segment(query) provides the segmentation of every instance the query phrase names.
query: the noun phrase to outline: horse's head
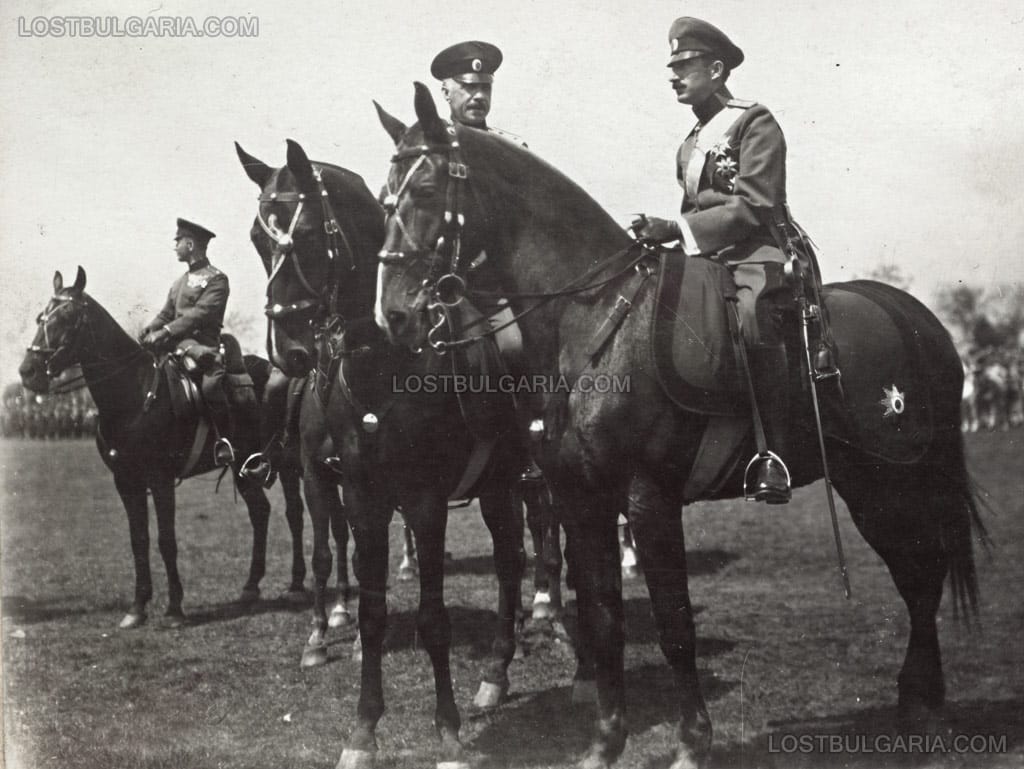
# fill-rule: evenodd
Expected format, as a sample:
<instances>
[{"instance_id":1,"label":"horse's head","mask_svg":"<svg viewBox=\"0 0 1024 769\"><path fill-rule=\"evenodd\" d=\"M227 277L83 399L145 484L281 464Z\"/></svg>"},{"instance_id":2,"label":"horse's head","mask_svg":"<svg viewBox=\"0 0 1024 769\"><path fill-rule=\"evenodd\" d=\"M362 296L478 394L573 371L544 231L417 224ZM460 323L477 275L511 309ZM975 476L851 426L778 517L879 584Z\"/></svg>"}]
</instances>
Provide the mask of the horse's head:
<instances>
[{"instance_id":1,"label":"horse's head","mask_svg":"<svg viewBox=\"0 0 1024 769\"><path fill-rule=\"evenodd\" d=\"M376 105L381 123L396 144L383 201L386 214L385 241L380 253L375 319L393 342L419 348L425 343L430 326L431 309L440 304L455 303L464 293L467 273L475 256L464 229L465 222L479 202L468 186L467 170L456 130L441 119L427 88L416 82L415 106L418 123L409 128Z\"/></svg>"},{"instance_id":2,"label":"horse's head","mask_svg":"<svg viewBox=\"0 0 1024 769\"><path fill-rule=\"evenodd\" d=\"M236 142L236 150L247 175L260 187L259 206L250 234L268 276L266 314L268 318L267 349L272 362L290 376L305 376L315 363L317 336L330 318L358 313L372 304L373 252L380 240L380 208L358 176L337 167L311 162L300 145L288 139L287 164L277 170L249 155ZM373 243L367 258L362 258L366 241Z\"/></svg>"},{"instance_id":3,"label":"horse's head","mask_svg":"<svg viewBox=\"0 0 1024 769\"><path fill-rule=\"evenodd\" d=\"M19 368L19 372L23 385L34 392L47 393L51 381L69 367L78 363L83 342L82 333L88 322L88 297L83 293L86 282L86 273L79 265L74 285L65 286L62 275L58 270L53 277L53 296L37 318L37 332Z\"/></svg>"}]
</instances>

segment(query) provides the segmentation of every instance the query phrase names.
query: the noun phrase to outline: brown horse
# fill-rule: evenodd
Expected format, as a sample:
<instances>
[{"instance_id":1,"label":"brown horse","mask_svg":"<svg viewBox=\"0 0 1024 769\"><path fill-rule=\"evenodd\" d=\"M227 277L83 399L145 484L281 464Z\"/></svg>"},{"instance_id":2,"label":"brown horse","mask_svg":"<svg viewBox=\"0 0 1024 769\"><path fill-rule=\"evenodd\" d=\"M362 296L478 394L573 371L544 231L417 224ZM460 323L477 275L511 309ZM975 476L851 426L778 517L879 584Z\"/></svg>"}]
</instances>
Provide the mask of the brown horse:
<instances>
[{"instance_id":1,"label":"brown horse","mask_svg":"<svg viewBox=\"0 0 1024 769\"><path fill-rule=\"evenodd\" d=\"M43 394L63 370L80 363L83 377L98 408L97 448L110 471L127 513L135 572L134 604L119 625L123 628L137 627L147 620L146 608L153 595L150 568L147 492L152 494L156 514L159 548L168 578L168 623L177 627L186 619L182 607L184 591L178 571L175 526L175 481L214 469L210 438L194 463L189 461L199 414L179 415L172 408L169 380L159 373L157 359L126 333L99 303L85 292L86 275L80 266L74 283L66 287L59 271L54 276L53 295L39 317L37 334L19 369L24 386ZM231 474L246 505L254 532L249 576L242 590L241 601L249 604L259 597L259 584L264 575L270 506L260 484L237 477L241 459L256 448L256 425L246 423L244 413L234 420L238 432L230 437L238 450L238 461ZM296 508L297 482L293 471L288 479L289 523L294 539L291 591L301 591L305 569L301 536L301 500ZM253 356L246 360L255 384L265 383L268 362Z\"/></svg>"},{"instance_id":2,"label":"brown horse","mask_svg":"<svg viewBox=\"0 0 1024 769\"><path fill-rule=\"evenodd\" d=\"M537 400L546 425L543 466L580 553L578 584L581 633L588 633L595 647L599 704L596 734L581 767L597 769L614 764L625 744L623 608L615 526L617 512L627 507L663 649L676 681L680 713L674 769L704 764L709 756L712 730L697 674L693 612L689 596L681 508L693 498L687 489L710 416L677 406L657 376L650 330L656 307L653 282L642 279L669 264L635 242L584 191L539 158L492 134L442 122L427 88L417 82L415 108L419 123L409 128L381 111L381 121L397 147L389 177L387 236L381 257L376 318L394 342L412 348L428 343L430 308L461 293L471 299L508 298L519 317L531 374L574 385L582 372L629 385L615 388L548 387ZM960 603L975 606L977 591L971 532L983 533L966 467L958 420L962 375L956 351L940 322L910 295L880 284L860 281L828 287L824 295L842 376L842 389L833 380L821 382L828 460L835 485L863 536L885 562L910 613L911 633L898 683L900 714L925 717L944 703L944 686L935 621L947 574ZM823 477L808 388L795 387L790 420L800 437L789 461L796 487ZM733 462L732 471L700 498L742 497L743 463ZM733 454L743 460L755 452L748 436ZM618 331L601 339L594 333L611 323ZM749 420L740 409L731 417Z\"/></svg>"},{"instance_id":3,"label":"brown horse","mask_svg":"<svg viewBox=\"0 0 1024 769\"><path fill-rule=\"evenodd\" d=\"M496 632L478 703L489 708L501 702L509 687L507 670L515 650L515 628L524 563L522 518L513 503L512 485L523 462L517 462L518 442L500 436L504 411L487 406L473 419L478 404L441 389L411 388L412 383L437 382L451 371L452 359L427 351L417 354L391 346L372 320L377 268L376 255L384 237L382 208L359 177L337 166L311 162L298 144L289 140L286 166L275 169L237 148L246 173L260 188L260 207L250 235L268 274L268 349L287 374L296 377L312 369L299 414L305 493L314 523L314 631L305 653L310 662L324 659L323 571L332 558L326 542L326 511L341 507L336 486L344 487L345 511L357 545L354 566L360 587L359 616L363 674L357 726L345 762L369 761L375 749L374 727L384 709L381 664L386 612L388 525L396 508L401 510L416 539L420 561L419 635L433 663L437 695L437 722L447 756L455 759L459 718L452 691L449 667L450 628L442 599L444 548L449 496L479 497L482 516L492 535L499 590ZM474 435L474 426L491 433Z\"/></svg>"}]
</instances>

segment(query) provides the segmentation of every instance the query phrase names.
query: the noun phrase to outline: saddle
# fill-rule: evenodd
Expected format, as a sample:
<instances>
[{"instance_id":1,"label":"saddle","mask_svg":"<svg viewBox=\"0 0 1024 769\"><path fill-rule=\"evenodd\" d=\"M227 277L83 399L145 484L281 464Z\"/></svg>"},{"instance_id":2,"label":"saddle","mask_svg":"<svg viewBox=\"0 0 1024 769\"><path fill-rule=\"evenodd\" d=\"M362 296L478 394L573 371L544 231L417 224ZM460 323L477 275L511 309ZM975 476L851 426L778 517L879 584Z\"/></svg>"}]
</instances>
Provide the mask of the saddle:
<instances>
[{"instance_id":1,"label":"saddle","mask_svg":"<svg viewBox=\"0 0 1024 769\"><path fill-rule=\"evenodd\" d=\"M735 295L735 286L727 268L711 259L685 256L680 250L665 250L659 252L660 269L650 336L656 374L666 394L681 408L704 415L731 417L749 414L749 397L744 387L738 353L730 330L725 297Z\"/></svg>"}]
</instances>

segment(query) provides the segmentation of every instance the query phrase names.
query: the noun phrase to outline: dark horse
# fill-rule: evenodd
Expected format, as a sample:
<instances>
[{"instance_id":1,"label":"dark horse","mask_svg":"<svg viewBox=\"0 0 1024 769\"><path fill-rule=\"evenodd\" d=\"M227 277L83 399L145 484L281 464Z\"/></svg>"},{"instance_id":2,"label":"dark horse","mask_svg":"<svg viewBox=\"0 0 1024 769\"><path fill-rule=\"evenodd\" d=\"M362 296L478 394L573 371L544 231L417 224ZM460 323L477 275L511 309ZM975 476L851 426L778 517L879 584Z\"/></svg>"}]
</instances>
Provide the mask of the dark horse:
<instances>
[{"instance_id":1,"label":"dark horse","mask_svg":"<svg viewBox=\"0 0 1024 769\"><path fill-rule=\"evenodd\" d=\"M425 86L416 84L417 125L408 128L385 113L381 120L397 147L388 182L392 195L381 267L377 321L397 344L414 347L425 344L429 327L426 308L439 291L453 292L465 281L466 293L510 297L520 317L531 373L577 382L579 351L594 345L595 331L632 303L616 332L584 359L589 373L629 382L629 387L550 392L544 400L545 448L542 462L571 535L579 540L580 629L594 641L599 699L596 735L580 766L595 769L612 765L625 746L623 609L615 532L616 511L627 507L664 653L675 678L680 712L674 769L703 764L709 755L712 729L696 672L694 614L689 599L681 506L691 500L685 491L709 417L674 405L656 376L650 332L655 303L652 281L631 292L635 274L662 269L580 188L537 157L489 133L444 125ZM911 296L881 284L859 281L829 286L824 293L844 386L822 383L828 460L835 487L847 504L857 528L885 562L909 611L912 632L898 683L900 714L927 718L945 699L935 619L947 574L961 606L977 605L972 529L983 536L958 428L962 372L956 352L941 323ZM801 440L789 461L799 487L823 476L807 390L795 389L791 421ZM742 497L743 462L738 464L708 498ZM468 255L487 250L486 262L460 260L454 242ZM755 451L749 436L734 454L745 459Z\"/></svg>"},{"instance_id":2,"label":"dark horse","mask_svg":"<svg viewBox=\"0 0 1024 769\"><path fill-rule=\"evenodd\" d=\"M338 504L335 488L342 477L346 512L356 543L355 568L360 587L359 617L363 673L357 725L339 765L358 766L373 762L376 724L384 710L381 664L386 615L388 527L394 509L400 509L414 533L420 557L420 601L416 627L434 668L437 697L436 721L446 759L458 758L459 715L454 700L449 668L450 626L442 595L444 547L449 495L478 496L483 517L492 535L499 590L496 633L477 703L488 708L499 703L509 688L507 670L515 650L515 626L524 564L522 517L513 501L512 486L522 464L516 440L494 428L495 409L442 388L431 391L418 385L450 374L456 356L440 356L429 350L416 353L391 346L372 320L378 251L384 237L382 208L357 176L336 166L311 162L298 144L288 141L287 165L276 170L237 148L246 173L261 189L259 213L250 234L268 273L268 348L290 376L313 369L300 415L307 501L315 522L314 570L330 563L323 534L322 511ZM314 635L323 630L322 609L316 609ZM340 462L341 478L331 467ZM323 641L312 637L311 647Z\"/></svg>"},{"instance_id":3,"label":"dark horse","mask_svg":"<svg viewBox=\"0 0 1024 769\"><path fill-rule=\"evenodd\" d=\"M19 369L23 384L32 391L47 393L51 379L78 362L98 410L97 446L104 462L113 473L115 485L127 512L136 579L133 605L119 627L136 627L146 621L146 606L153 596L150 567L147 491L152 494L158 526L158 547L167 571L169 624L178 625L184 620L182 583L178 572L175 527L175 482L189 464L188 477L213 470L212 453L207 446L193 463L188 460L199 415L177 417L172 408L169 380L160 372L157 359L140 345L85 291L86 275L80 266L74 284L66 287L58 271L53 280L54 294L39 317L36 336ZM259 597L259 584L264 575L270 505L260 484L238 478L236 466L231 473L246 504L254 533L249 573L240 600L249 604ZM293 473L289 483L289 524L298 540L292 571L292 590L301 590L304 571L301 544L301 499L295 507L296 481ZM240 460L256 449L256 427L238 416L239 434L231 436ZM255 384L266 382L267 362L252 355L248 359Z\"/></svg>"}]
</instances>

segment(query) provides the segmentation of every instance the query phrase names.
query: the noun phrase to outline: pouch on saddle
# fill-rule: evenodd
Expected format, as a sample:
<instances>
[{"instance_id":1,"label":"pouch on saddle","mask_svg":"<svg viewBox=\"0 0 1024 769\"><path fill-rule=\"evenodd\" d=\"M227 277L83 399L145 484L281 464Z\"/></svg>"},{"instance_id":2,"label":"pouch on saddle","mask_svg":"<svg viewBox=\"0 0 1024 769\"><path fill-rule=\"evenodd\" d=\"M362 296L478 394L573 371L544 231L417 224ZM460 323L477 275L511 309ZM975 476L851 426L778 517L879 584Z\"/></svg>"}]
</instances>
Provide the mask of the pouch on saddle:
<instances>
[{"instance_id":1,"label":"pouch on saddle","mask_svg":"<svg viewBox=\"0 0 1024 769\"><path fill-rule=\"evenodd\" d=\"M207 346L190 339L183 340L163 364L163 371L168 380L173 412L180 416L207 412L202 396L202 377L214 371L218 365L223 365L225 372L223 383L230 403L240 405L256 405L254 382L246 368L240 346L236 338L229 334L222 334L220 347Z\"/></svg>"}]
</instances>

